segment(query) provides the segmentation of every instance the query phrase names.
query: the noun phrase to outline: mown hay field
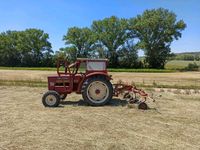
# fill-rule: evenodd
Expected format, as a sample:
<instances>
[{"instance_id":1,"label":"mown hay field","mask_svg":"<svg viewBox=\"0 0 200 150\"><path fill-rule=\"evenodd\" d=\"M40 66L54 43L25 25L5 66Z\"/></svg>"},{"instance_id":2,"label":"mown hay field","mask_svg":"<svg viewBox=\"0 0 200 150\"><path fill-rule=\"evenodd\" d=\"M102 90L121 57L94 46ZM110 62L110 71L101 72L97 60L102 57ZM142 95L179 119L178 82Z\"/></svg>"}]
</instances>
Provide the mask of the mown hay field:
<instances>
[{"instance_id":1,"label":"mown hay field","mask_svg":"<svg viewBox=\"0 0 200 150\"><path fill-rule=\"evenodd\" d=\"M70 149L107 149L111 150L120 149L194 149L200 149L200 95L199 93L175 93L168 90L164 92L157 92L152 89L155 96L161 96L156 98L156 103L148 102L150 109L146 111L130 108L124 99L113 98L108 105L100 107L91 107L84 103L80 95L73 94L69 95L65 101L60 104L60 107L54 108L46 108L42 105L41 100L42 94L48 89L45 87L35 87L6 85L0 85L0 149L5 149L13 150L20 149L25 150L29 149L40 150L59 149L63 150ZM177 81L181 84L188 85L200 83L200 72L187 72L185 73L166 73L162 74L156 73L112 73L114 80L111 82L116 82L120 79L126 82L134 81L138 83L150 83L152 82L166 84L172 84ZM9 81L23 80L30 81L40 81L46 83L46 76L55 74L55 72L48 71L0 70L0 76L2 83L6 80Z\"/></svg>"},{"instance_id":2,"label":"mown hay field","mask_svg":"<svg viewBox=\"0 0 200 150\"><path fill-rule=\"evenodd\" d=\"M16 87L0 86L0 93L1 97L0 102L0 115L1 119L0 124L0 149L7 149L12 150L21 149L25 150L30 149L38 150L61 149L81 149L85 150L92 149L131 149L200 149L200 110L200 95L198 94L191 95L179 94L175 94L167 92L161 93L162 97L158 98L156 103L149 102L150 109L146 111L138 110L134 108L129 108L124 100L117 99L113 99L108 105L100 107L92 107L88 106L83 102L81 97L74 94L68 96L67 100L60 105L60 107L54 108L44 108L41 102L42 93L46 91L46 88L20 87Z\"/></svg>"}]
</instances>

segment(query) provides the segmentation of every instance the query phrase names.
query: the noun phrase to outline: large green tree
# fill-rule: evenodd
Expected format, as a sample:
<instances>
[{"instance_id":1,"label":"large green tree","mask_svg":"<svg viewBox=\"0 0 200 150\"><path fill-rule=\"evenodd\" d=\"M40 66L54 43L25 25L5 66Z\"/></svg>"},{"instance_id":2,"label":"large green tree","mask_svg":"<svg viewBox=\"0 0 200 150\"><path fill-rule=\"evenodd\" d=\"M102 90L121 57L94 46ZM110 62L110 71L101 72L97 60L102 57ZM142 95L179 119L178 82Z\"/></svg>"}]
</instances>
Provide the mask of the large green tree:
<instances>
[{"instance_id":1,"label":"large green tree","mask_svg":"<svg viewBox=\"0 0 200 150\"><path fill-rule=\"evenodd\" d=\"M136 45L128 43L124 46L124 47L119 50L118 53L119 59L118 57L119 65L120 67L131 68L137 68L139 64L138 59L138 50L136 46Z\"/></svg>"},{"instance_id":2,"label":"large green tree","mask_svg":"<svg viewBox=\"0 0 200 150\"><path fill-rule=\"evenodd\" d=\"M118 58L119 56L118 51L123 48L124 48L124 46L132 37L131 38L132 35L128 29L128 23L127 19L121 19L114 16L109 17L111 18L106 18L102 20L94 21L92 25L92 31L94 32L96 39L96 43L103 48L106 53L106 57L110 60L109 61L111 67L115 67L119 65L118 62Z\"/></svg>"},{"instance_id":3,"label":"large green tree","mask_svg":"<svg viewBox=\"0 0 200 150\"><path fill-rule=\"evenodd\" d=\"M94 42L93 32L88 28L84 28L72 27L73 28L69 28L67 34L64 36L63 41L64 39L66 46L67 44L67 48L62 49L60 50L64 50L72 59L74 59L74 55L76 55L76 57L90 57L90 53L92 49Z\"/></svg>"},{"instance_id":4,"label":"large green tree","mask_svg":"<svg viewBox=\"0 0 200 150\"><path fill-rule=\"evenodd\" d=\"M147 10L141 15L139 15L135 18L130 19L130 27L134 34L138 37L139 41L138 46L145 51L145 60L148 64L149 68L163 68L170 53L170 46L173 41L176 40L181 37L181 31L185 29L186 25L182 19L178 21L175 14L166 9L161 8L157 9Z\"/></svg>"},{"instance_id":5,"label":"large green tree","mask_svg":"<svg viewBox=\"0 0 200 150\"><path fill-rule=\"evenodd\" d=\"M73 61L74 63L77 57L77 51L76 47L72 46L70 47L60 48L60 50L56 52L56 58L59 59L63 59L68 61L72 63Z\"/></svg>"},{"instance_id":6,"label":"large green tree","mask_svg":"<svg viewBox=\"0 0 200 150\"><path fill-rule=\"evenodd\" d=\"M16 48L18 43L18 40L21 34L19 32L15 31L6 31L8 32L4 32L0 34L0 65L3 66L16 66L20 64L21 58L21 52Z\"/></svg>"},{"instance_id":7,"label":"large green tree","mask_svg":"<svg viewBox=\"0 0 200 150\"><path fill-rule=\"evenodd\" d=\"M21 38L21 44L19 48L20 49L22 50L24 56L25 56L23 60L22 58L22 64L26 65L24 66L30 66L28 65L35 66L45 66L44 62L45 60L45 63L51 62L51 53L53 52L51 48L51 43L48 41L49 35L43 31L38 29L28 29L23 32L23 36Z\"/></svg>"},{"instance_id":8,"label":"large green tree","mask_svg":"<svg viewBox=\"0 0 200 150\"><path fill-rule=\"evenodd\" d=\"M51 66L52 64L52 54L53 52L51 48L51 43L48 41L49 35L43 31L38 29L28 29L24 31L10 31L4 32L0 34L0 65L7 66Z\"/></svg>"}]
</instances>

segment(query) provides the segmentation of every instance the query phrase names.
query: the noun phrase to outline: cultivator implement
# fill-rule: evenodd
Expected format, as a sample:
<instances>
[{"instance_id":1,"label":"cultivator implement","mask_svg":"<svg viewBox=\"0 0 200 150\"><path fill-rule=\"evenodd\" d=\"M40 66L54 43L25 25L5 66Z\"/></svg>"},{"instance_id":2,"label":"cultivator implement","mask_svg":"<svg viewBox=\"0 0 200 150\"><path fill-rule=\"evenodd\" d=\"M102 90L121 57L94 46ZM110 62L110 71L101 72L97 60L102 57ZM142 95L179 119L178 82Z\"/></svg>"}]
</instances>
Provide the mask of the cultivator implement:
<instances>
[{"instance_id":1,"label":"cultivator implement","mask_svg":"<svg viewBox=\"0 0 200 150\"><path fill-rule=\"evenodd\" d=\"M117 84L113 84L113 86L114 96L118 97L119 95L123 95L123 98L127 100L129 104L137 105L135 106L139 109L144 109L144 110L148 109L148 104L147 106L146 102L148 99L153 101L154 102L156 101L150 96L145 91L141 89L139 89L135 86L121 83Z\"/></svg>"}]
</instances>

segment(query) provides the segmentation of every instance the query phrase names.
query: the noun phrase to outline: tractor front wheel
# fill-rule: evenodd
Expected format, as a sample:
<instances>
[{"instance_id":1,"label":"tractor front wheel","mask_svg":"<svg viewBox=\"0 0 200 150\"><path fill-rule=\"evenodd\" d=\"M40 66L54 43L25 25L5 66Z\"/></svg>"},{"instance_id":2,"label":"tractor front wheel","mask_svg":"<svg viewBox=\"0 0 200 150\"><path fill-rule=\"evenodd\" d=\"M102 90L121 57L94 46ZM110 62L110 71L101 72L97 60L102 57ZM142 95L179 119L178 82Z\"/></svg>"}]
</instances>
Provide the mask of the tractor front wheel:
<instances>
[{"instance_id":1,"label":"tractor front wheel","mask_svg":"<svg viewBox=\"0 0 200 150\"><path fill-rule=\"evenodd\" d=\"M45 107L57 107L58 106L60 102L60 98L59 94L55 91L49 91L45 93L42 98L42 102Z\"/></svg>"},{"instance_id":2,"label":"tractor front wheel","mask_svg":"<svg viewBox=\"0 0 200 150\"><path fill-rule=\"evenodd\" d=\"M83 85L82 90L82 95L84 100L88 103L93 106L100 106L105 104L111 99L112 99L113 92L113 88L112 85L109 80L107 80L104 78L99 77L95 77L95 78L88 79Z\"/></svg>"}]
</instances>

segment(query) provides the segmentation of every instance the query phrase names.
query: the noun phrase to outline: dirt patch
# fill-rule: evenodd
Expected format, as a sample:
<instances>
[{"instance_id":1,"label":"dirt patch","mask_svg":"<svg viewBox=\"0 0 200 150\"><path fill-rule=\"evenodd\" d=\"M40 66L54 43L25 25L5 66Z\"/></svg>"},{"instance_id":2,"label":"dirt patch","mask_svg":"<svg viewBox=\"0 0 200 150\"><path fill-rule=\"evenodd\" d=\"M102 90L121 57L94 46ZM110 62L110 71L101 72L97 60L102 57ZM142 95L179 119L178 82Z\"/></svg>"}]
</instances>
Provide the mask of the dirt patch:
<instances>
[{"instance_id":1,"label":"dirt patch","mask_svg":"<svg viewBox=\"0 0 200 150\"><path fill-rule=\"evenodd\" d=\"M200 116L200 101L199 96L176 94L169 92L163 92L161 97L154 103L148 103L151 109L146 111L128 108L125 102L119 99L113 99L109 105L101 107L91 107L86 105L82 100L81 96L73 94L68 96L67 101L63 102L58 108L44 108L41 102L42 93L47 90L44 88L10 87L0 86L0 115L1 119L0 124L0 149L25 149L23 150L32 149L36 150L55 149L138 149L200 149Z\"/></svg>"}]
</instances>

